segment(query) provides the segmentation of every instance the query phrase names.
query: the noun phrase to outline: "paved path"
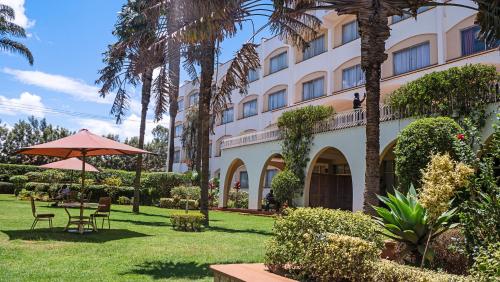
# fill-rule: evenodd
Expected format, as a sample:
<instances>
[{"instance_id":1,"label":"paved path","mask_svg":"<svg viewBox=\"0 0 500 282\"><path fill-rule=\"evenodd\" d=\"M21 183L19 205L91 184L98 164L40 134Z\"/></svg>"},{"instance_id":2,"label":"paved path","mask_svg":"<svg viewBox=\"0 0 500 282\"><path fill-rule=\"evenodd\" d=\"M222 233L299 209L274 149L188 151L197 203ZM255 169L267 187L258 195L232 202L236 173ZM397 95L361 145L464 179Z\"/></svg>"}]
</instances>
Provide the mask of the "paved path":
<instances>
[{"instance_id":1,"label":"paved path","mask_svg":"<svg viewBox=\"0 0 500 282\"><path fill-rule=\"evenodd\" d=\"M210 268L214 273L214 282L238 282L242 281L249 282L253 281L266 282L292 282L297 280L289 279L272 273L268 271L264 264L260 263L256 263L252 264L237 264L215 265L210 266Z\"/></svg>"}]
</instances>

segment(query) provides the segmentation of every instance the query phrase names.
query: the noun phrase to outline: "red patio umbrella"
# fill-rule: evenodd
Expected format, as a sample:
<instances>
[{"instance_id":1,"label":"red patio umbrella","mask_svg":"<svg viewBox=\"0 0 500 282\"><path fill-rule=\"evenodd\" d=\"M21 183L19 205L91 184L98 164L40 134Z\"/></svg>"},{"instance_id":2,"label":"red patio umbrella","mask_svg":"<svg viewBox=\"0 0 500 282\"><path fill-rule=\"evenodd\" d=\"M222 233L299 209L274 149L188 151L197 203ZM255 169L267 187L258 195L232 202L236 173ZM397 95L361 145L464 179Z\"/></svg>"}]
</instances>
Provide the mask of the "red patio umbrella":
<instances>
[{"instance_id":1,"label":"red patio umbrella","mask_svg":"<svg viewBox=\"0 0 500 282\"><path fill-rule=\"evenodd\" d=\"M149 153L148 151L143 150L103 137L94 134L85 129L81 129L79 132L73 135L49 142L20 149L16 154L37 155L60 157L65 159L73 157L81 157L82 161L81 163L82 167L81 171L82 175L82 194L85 187L84 183L86 166L86 157L91 156L114 155L131 155ZM83 206L83 200L81 202Z\"/></svg>"},{"instance_id":2,"label":"red patio umbrella","mask_svg":"<svg viewBox=\"0 0 500 282\"><path fill-rule=\"evenodd\" d=\"M72 158L71 158L46 164L39 166L42 168L53 169L72 170L81 171L82 169L82 164L83 162L79 159L75 157L74 157ZM85 171L90 172L99 172L99 170L90 164L86 163L85 164Z\"/></svg>"}]
</instances>

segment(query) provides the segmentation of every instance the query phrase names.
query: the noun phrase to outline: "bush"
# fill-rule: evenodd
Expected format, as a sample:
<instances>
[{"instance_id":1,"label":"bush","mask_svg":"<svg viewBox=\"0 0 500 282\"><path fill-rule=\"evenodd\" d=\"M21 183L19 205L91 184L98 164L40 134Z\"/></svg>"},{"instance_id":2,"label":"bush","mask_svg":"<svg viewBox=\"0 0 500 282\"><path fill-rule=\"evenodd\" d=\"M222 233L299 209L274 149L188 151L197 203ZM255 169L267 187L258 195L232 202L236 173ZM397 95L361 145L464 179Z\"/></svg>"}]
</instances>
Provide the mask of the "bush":
<instances>
[{"instance_id":1,"label":"bush","mask_svg":"<svg viewBox=\"0 0 500 282\"><path fill-rule=\"evenodd\" d=\"M472 275L476 277L479 281L498 281L500 274L500 241L492 244L485 248L481 248L476 255L474 259L474 263L471 271Z\"/></svg>"},{"instance_id":2,"label":"bush","mask_svg":"<svg viewBox=\"0 0 500 282\"><path fill-rule=\"evenodd\" d=\"M244 209L248 208L249 196L248 192L234 189L230 189L228 196L228 201L227 206L230 208L244 208Z\"/></svg>"},{"instance_id":3,"label":"bush","mask_svg":"<svg viewBox=\"0 0 500 282\"><path fill-rule=\"evenodd\" d=\"M369 281L386 282L397 282L401 281L422 282L427 282L431 281L436 282L458 282L475 281L469 277L436 272L400 264L385 260L378 260L375 265L373 276Z\"/></svg>"},{"instance_id":4,"label":"bush","mask_svg":"<svg viewBox=\"0 0 500 282\"><path fill-rule=\"evenodd\" d=\"M117 187L122 186L122 182L121 178L120 178L116 176L110 176L112 177L105 178L102 182L103 185L112 186Z\"/></svg>"},{"instance_id":5,"label":"bush","mask_svg":"<svg viewBox=\"0 0 500 282\"><path fill-rule=\"evenodd\" d=\"M449 153L452 159L458 161L462 161L459 157L463 148L458 141L457 135L463 131L461 127L456 122L449 118L442 117L436 118L424 118L413 122L401 131L398 137L397 143L394 150L396 167L396 173L400 185L400 189L404 194L409 188L410 184L414 184L417 189L421 186L420 182L422 175L421 170L425 168L433 154L442 153Z\"/></svg>"},{"instance_id":6,"label":"bush","mask_svg":"<svg viewBox=\"0 0 500 282\"><path fill-rule=\"evenodd\" d=\"M164 208L171 209L178 208L178 203L179 203L178 199L170 198L160 198L159 205L159 207Z\"/></svg>"},{"instance_id":7,"label":"bush","mask_svg":"<svg viewBox=\"0 0 500 282\"><path fill-rule=\"evenodd\" d=\"M326 244L319 244L319 249L311 249L307 250L307 256L305 259L310 262L308 266L312 277L307 277L319 281L364 281L370 278L374 270L374 263L380 255L380 250L378 250L374 244L359 238L342 235L333 234L326 237Z\"/></svg>"},{"instance_id":8,"label":"bush","mask_svg":"<svg viewBox=\"0 0 500 282\"><path fill-rule=\"evenodd\" d=\"M289 206L292 205L292 201L297 192L301 190L302 186L299 177L295 175L292 171L287 170L283 170L276 175L272 180L271 184L275 197L278 202L283 203L287 202Z\"/></svg>"},{"instance_id":9,"label":"bush","mask_svg":"<svg viewBox=\"0 0 500 282\"><path fill-rule=\"evenodd\" d=\"M14 194L15 190L15 185L9 182L0 182L0 194Z\"/></svg>"},{"instance_id":10,"label":"bush","mask_svg":"<svg viewBox=\"0 0 500 282\"><path fill-rule=\"evenodd\" d=\"M118 204L123 205L130 205L132 203L131 199L125 196L120 196L118 199Z\"/></svg>"},{"instance_id":11,"label":"bush","mask_svg":"<svg viewBox=\"0 0 500 282\"><path fill-rule=\"evenodd\" d=\"M0 164L0 174L13 176L11 175L23 175L29 172L41 172L45 170L37 166L31 165L27 165L7 164Z\"/></svg>"},{"instance_id":12,"label":"bush","mask_svg":"<svg viewBox=\"0 0 500 282\"><path fill-rule=\"evenodd\" d=\"M175 230L186 231L201 231L205 217L200 212L196 212L182 213L174 213L170 215L172 225Z\"/></svg>"},{"instance_id":13,"label":"bush","mask_svg":"<svg viewBox=\"0 0 500 282\"><path fill-rule=\"evenodd\" d=\"M200 187L194 186L177 186L172 189L171 192L172 197L182 199L199 200L201 191Z\"/></svg>"},{"instance_id":14,"label":"bush","mask_svg":"<svg viewBox=\"0 0 500 282\"><path fill-rule=\"evenodd\" d=\"M0 174L0 182L9 182L9 180L11 176L9 175L4 174Z\"/></svg>"},{"instance_id":15,"label":"bush","mask_svg":"<svg viewBox=\"0 0 500 282\"><path fill-rule=\"evenodd\" d=\"M17 192L21 190L28 181L28 177L23 175L16 175L9 178L9 182L10 182L15 185L15 190L14 192L17 196Z\"/></svg>"},{"instance_id":16,"label":"bush","mask_svg":"<svg viewBox=\"0 0 500 282\"><path fill-rule=\"evenodd\" d=\"M285 210L286 216L277 218L274 227L274 235L267 247L265 262L269 266L275 269L284 269L290 266L292 267L291 273L301 276L307 276L307 273L301 273L302 269L307 269L310 263L307 259L309 250L314 248L321 242L312 238L319 238L327 236L331 233L339 235L358 237L367 241L372 242L377 249L381 249L384 245L384 237L380 234L381 230L373 220L369 216L359 212L354 213L346 211L317 208L298 208L294 210L290 209Z\"/></svg>"},{"instance_id":17,"label":"bush","mask_svg":"<svg viewBox=\"0 0 500 282\"><path fill-rule=\"evenodd\" d=\"M152 190L157 198L167 197L171 197L171 189L177 186L181 186L188 183L189 181L185 175L177 173L167 172L168 173L160 172L153 173L147 173L144 178L142 182L142 186L148 189Z\"/></svg>"},{"instance_id":18,"label":"bush","mask_svg":"<svg viewBox=\"0 0 500 282\"><path fill-rule=\"evenodd\" d=\"M24 185L26 190L36 192L49 192L51 185L52 184L47 183L33 182L29 182Z\"/></svg>"},{"instance_id":19,"label":"bush","mask_svg":"<svg viewBox=\"0 0 500 282\"><path fill-rule=\"evenodd\" d=\"M187 202L188 209L192 210L197 209L198 209L198 202L197 200L185 199L180 199L178 203L178 208L180 209L184 209L186 208L186 204Z\"/></svg>"},{"instance_id":20,"label":"bush","mask_svg":"<svg viewBox=\"0 0 500 282\"><path fill-rule=\"evenodd\" d=\"M44 176L42 172L39 172L35 171L33 172L29 172L24 175L28 178L28 180L31 182L45 182L44 180Z\"/></svg>"},{"instance_id":21,"label":"bush","mask_svg":"<svg viewBox=\"0 0 500 282\"><path fill-rule=\"evenodd\" d=\"M434 255L433 268L437 268L442 269L449 273L461 275L467 274L468 267L469 267L467 255L462 251L460 250L461 246L465 243L465 239L460 229L449 229L435 238L430 247L434 250Z\"/></svg>"}]
</instances>

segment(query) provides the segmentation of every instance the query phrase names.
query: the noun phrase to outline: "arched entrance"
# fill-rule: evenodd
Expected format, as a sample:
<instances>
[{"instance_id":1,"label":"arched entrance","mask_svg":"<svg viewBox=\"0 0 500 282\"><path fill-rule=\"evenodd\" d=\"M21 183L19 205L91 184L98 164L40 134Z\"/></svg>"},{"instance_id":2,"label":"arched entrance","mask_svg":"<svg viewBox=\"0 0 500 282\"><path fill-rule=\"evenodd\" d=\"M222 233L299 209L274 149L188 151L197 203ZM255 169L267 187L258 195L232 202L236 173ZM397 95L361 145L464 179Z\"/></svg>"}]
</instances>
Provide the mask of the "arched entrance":
<instances>
[{"instance_id":1,"label":"arched entrance","mask_svg":"<svg viewBox=\"0 0 500 282\"><path fill-rule=\"evenodd\" d=\"M314 207L321 207L346 210L352 211L353 205L353 193L351 171L348 163L344 155L337 149L329 147L322 150L315 156L311 162L307 176L309 185L309 206Z\"/></svg>"},{"instance_id":2,"label":"arched entrance","mask_svg":"<svg viewBox=\"0 0 500 282\"><path fill-rule=\"evenodd\" d=\"M381 195L385 195L388 193L394 194L394 190L396 189L398 184L397 177L395 173L395 158L394 149L397 141L393 141L382 151L380 165L380 191Z\"/></svg>"},{"instance_id":3,"label":"arched entrance","mask_svg":"<svg viewBox=\"0 0 500 282\"><path fill-rule=\"evenodd\" d=\"M248 174L247 169L244 162L240 159L234 159L228 168L225 180L224 181L224 200L223 207L235 207L234 198L231 191L237 185L235 184L239 183L240 190L237 192L241 194L237 196L238 201L244 198L246 198L246 207L243 208L248 208L248 193L249 187ZM246 193L246 197L242 196ZM236 207L242 207L241 205Z\"/></svg>"},{"instance_id":4,"label":"arched entrance","mask_svg":"<svg viewBox=\"0 0 500 282\"><path fill-rule=\"evenodd\" d=\"M267 160L264 164L260 176L259 189L258 206L258 210L265 206L265 197L269 192L271 188L271 182L274 176L285 168L285 164L283 158L280 154L272 154Z\"/></svg>"}]
</instances>

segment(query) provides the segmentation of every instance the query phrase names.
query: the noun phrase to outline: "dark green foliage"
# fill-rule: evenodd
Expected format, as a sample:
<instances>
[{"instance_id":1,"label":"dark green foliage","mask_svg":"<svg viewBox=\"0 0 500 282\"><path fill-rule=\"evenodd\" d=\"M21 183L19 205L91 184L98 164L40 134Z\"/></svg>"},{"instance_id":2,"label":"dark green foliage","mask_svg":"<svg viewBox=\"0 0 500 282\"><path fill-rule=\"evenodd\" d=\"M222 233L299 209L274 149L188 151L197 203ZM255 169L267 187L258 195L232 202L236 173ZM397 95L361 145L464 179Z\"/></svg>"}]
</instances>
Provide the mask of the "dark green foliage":
<instances>
[{"instance_id":1,"label":"dark green foliage","mask_svg":"<svg viewBox=\"0 0 500 282\"><path fill-rule=\"evenodd\" d=\"M15 185L9 182L0 182L0 194L14 194L15 190Z\"/></svg>"},{"instance_id":2,"label":"dark green foliage","mask_svg":"<svg viewBox=\"0 0 500 282\"><path fill-rule=\"evenodd\" d=\"M188 184L189 180L188 176L184 174L175 173L167 172L156 172L145 174L142 183L142 187L149 189L154 192L156 197L161 198L170 197L171 189L177 186Z\"/></svg>"},{"instance_id":3,"label":"dark green foliage","mask_svg":"<svg viewBox=\"0 0 500 282\"><path fill-rule=\"evenodd\" d=\"M248 208L249 196L248 192L244 191L238 191L235 189L230 189L229 193L228 194L228 198L227 207L230 208L241 208L246 209Z\"/></svg>"},{"instance_id":4,"label":"dark green foliage","mask_svg":"<svg viewBox=\"0 0 500 282\"><path fill-rule=\"evenodd\" d=\"M275 197L278 202L283 203L287 202L291 206L295 195L300 192L302 187L300 179L290 170L283 170L276 175L272 180L271 184Z\"/></svg>"},{"instance_id":5,"label":"dark green foliage","mask_svg":"<svg viewBox=\"0 0 500 282\"><path fill-rule=\"evenodd\" d=\"M314 126L320 122L332 116L334 112L333 107L319 106L307 106L305 107L285 112L278 118L278 125L281 130L282 138L282 154L287 168L300 178L301 183L304 183L305 175L304 170L309 160L308 156L313 139Z\"/></svg>"},{"instance_id":6,"label":"dark green foliage","mask_svg":"<svg viewBox=\"0 0 500 282\"><path fill-rule=\"evenodd\" d=\"M8 179L10 183L14 184L15 188L15 192L14 192L17 196L17 192L23 189L24 185L29 181L29 178L27 176L23 175L14 175Z\"/></svg>"},{"instance_id":7,"label":"dark green foliage","mask_svg":"<svg viewBox=\"0 0 500 282\"><path fill-rule=\"evenodd\" d=\"M495 66L491 65L474 64L461 67L453 67L446 70L427 74L420 78L408 83L394 92L389 96L388 103L393 107L406 114L414 116L426 116L433 115L465 117L478 113L482 116L484 121L486 107L490 102L495 101L495 96L499 94L495 92L495 83L500 79Z\"/></svg>"},{"instance_id":8,"label":"dark green foliage","mask_svg":"<svg viewBox=\"0 0 500 282\"><path fill-rule=\"evenodd\" d=\"M198 200L200 199L200 191L201 191L200 187L196 186L176 186L178 187L174 187L171 191L171 194L173 198L183 199Z\"/></svg>"},{"instance_id":9,"label":"dark green foliage","mask_svg":"<svg viewBox=\"0 0 500 282\"><path fill-rule=\"evenodd\" d=\"M471 273L480 281L497 281L500 277L500 242L496 242L491 244L486 247L483 247L479 249L475 257L474 262Z\"/></svg>"},{"instance_id":10,"label":"dark green foliage","mask_svg":"<svg viewBox=\"0 0 500 282\"><path fill-rule=\"evenodd\" d=\"M458 134L463 132L462 128L451 118L443 117L425 118L414 121L409 125L400 133L394 150L396 167L396 172L400 185L400 191L407 192L412 183L418 189L420 186L420 182L422 174L420 170L424 169L429 162L433 154L440 153L449 153L453 160L462 161L460 158L464 147L458 139Z\"/></svg>"}]
</instances>

